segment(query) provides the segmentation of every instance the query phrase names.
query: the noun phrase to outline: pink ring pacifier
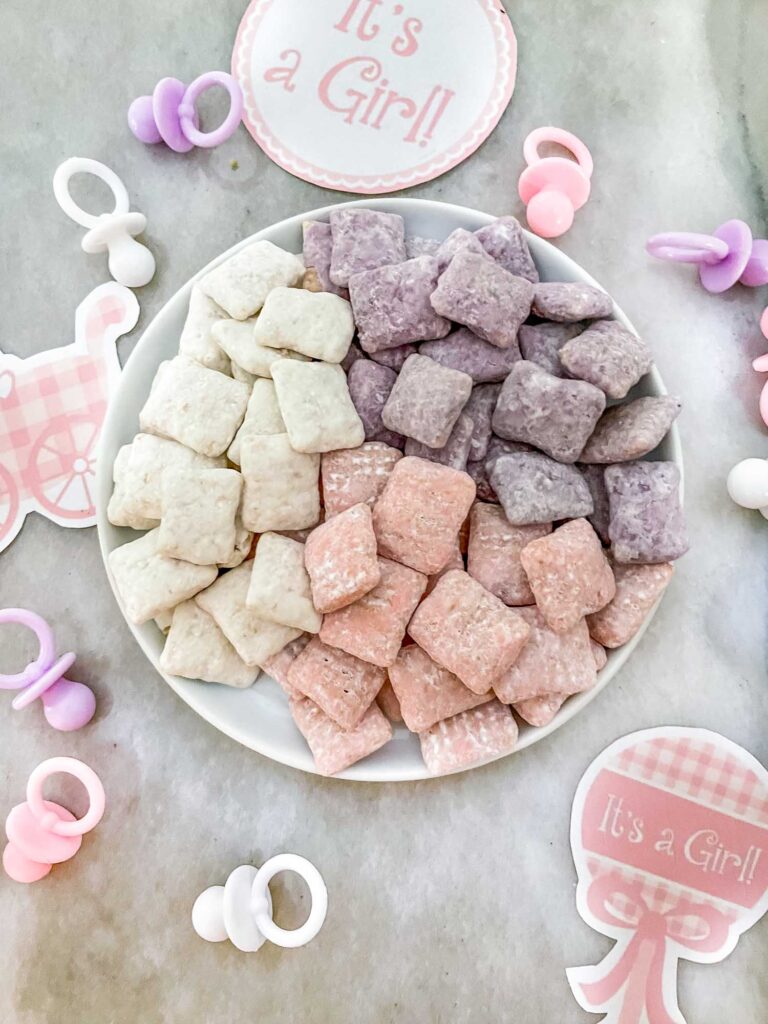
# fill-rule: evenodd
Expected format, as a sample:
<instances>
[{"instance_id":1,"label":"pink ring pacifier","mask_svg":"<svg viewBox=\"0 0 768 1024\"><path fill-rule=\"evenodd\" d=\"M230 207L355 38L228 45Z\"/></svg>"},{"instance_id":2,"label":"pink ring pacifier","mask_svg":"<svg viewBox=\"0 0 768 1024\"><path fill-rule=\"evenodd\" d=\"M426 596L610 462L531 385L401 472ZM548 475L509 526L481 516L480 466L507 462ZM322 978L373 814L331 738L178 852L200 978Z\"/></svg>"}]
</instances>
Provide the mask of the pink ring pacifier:
<instances>
[{"instance_id":1,"label":"pink ring pacifier","mask_svg":"<svg viewBox=\"0 0 768 1024\"><path fill-rule=\"evenodd\" d=\"M86 685L66 678L64 674L75 661L75 652L68 652L56 658L53 634L49 626L39 615L23 608L0 609L0 623L20 624L30 629L36 634L39 645L38 657L19 673L10 675L0 674L0 689L18 689L22 691L13 700L12 707L18 711L40 698L43 704L46 719L52 727L60 731L72 731L80 728L90 721L95 711L95 697L91 689Z\"/></svg>"},{"instance_id":2,"label":"pink ring pacifier","mask_svg":"<svg viewBox=\"0 0 768 1024\"><path fill-rule=\"evenodd\" d=\"M566 232L572 225L575 212L586 203L590 195L593 161L587 146L570 132L554 127L541 127L530 133L525 140L523 150L527 166L520 176L518 187L520 197L527 207L526 216L530 229L543 238L555 238ZM576 160L559 157L539 157L538 148L544 142L556 143L570 151Z\"/></svg>"},{"instance_id":3,"label":"pink ring pacifier","mask_svg":"<svg viewBox=\"0 0 768 1024\"><path fill-rule=\"evenodd\" d=\"M768 283L768 240L758 239L754 241L749 226L741 220L735 219L723 223L710 235L681 232L672 232L655 235L646 242L646 251L656 258L668 261L690 263L698 266L701 285L711 293L723 293L738 282L750 287L758 287Z\"/></svg>"},{"instance_id":4,"label":"pink ring pacifier","mask_svg":"<svg viewBox=\"0 0 768 1024\"><path fill-rule=\"evenodd\" d=\"M194 147L211 148L221 144L233 134L241 120L243 108L243 95L239 84L227 73L216 71L200 75L187 87L178 79L171 77L163 78L154 89L153 94L139 97L131 103L128 113L128 124L135 137L147 144L155 144L162 141L175 152L188 152ZM223 123L211 132L201 133L195 103L203 92L216 86L222 86L230 95L230 109Z\"/></svg>"},{"instance_id":5,"label":"pink ring pacifier","mask_svg":"<svg viewBox=\"0 0 768 1024\"><path fill-rule=\"evenodd\" d=\"M66 757L55 757L41 763L30 775L26 790L26 802L13 807L6 820L6 832L8 843L3 852L3 866L9 877L18 882L31 883L45 877L53 865L73 858L81 846L83 835L94 828L102 818L105 807L105 793L100 780L93 770L77 759ZM83 818L77 819L68 810L53 802L44 799L42 789L44 781L50 776L59 773L68 774L78 779L87 790L90 806Z\"/></svg>"}]
</instances>

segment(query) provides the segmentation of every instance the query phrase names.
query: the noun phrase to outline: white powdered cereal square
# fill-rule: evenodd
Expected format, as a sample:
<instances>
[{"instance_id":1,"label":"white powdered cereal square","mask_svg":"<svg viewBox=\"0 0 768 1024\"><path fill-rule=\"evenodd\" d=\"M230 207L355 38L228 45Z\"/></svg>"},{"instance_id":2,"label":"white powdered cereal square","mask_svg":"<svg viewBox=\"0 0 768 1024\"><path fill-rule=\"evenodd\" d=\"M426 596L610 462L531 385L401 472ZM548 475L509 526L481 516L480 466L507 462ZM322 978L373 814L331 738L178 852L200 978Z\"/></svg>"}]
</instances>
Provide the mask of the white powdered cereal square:
<instances>
[{"instance_id":1,"label":"white powdered cereal square","mask_svg":"<svg viewBox=\"0 0 768 1024\"><path fill-rule=\"evenodd\" d=\"M158 524L158 519L147 517L138 512L133 497L132 490L127 482L127 478L131 457L132 445L124 445L118 451L113 466L113 476L114 488L108 504L107 515L109 522L116 526L127 527L137 530L147 530L155 528Z\"/></svg>"},{"instance_id":2,"label":"white powdered cereal square","mask_svg":"<svg viewBox=\"0 0 768 1024\"><path fill-rule=\"evenodd\" d=\"M149 396L140 414L141 431L171 438L204 455L220 456L230 444L244 417L250 393L246 385L200 365L182 356L160 365Z\"/></svg>"},{"instance_id":3,"label":"white powdered cereal square","mask_svg":"<svg viewBox=\"0 0 768 1024\"><path fill-rule=\"evenodd\" d=\"M115 476L119 475L120 495L122 502L121 508L134 518L144 517L157 524L161 516L162 496L162 481L166 473L171 470L217 468L226 466L226 457L208 458L175 441L150 434L139 433L128 447L128 457L119 467L116 459L114 470ZM133 525L130 523L115 523L115 525ZM136 529L148 527L133 526Z\"/></svg>"},{"instance_id":4,"label":"white powdered cereal square","mask_svg":"<svg viewBox=\"0 0 768 1024\"><path fill-rule=\"evenodd\" d=\"M319 632L323 617L316 611L312 602L309 576L304 565L304 544L274 533L266 533L260 537L256 550L249 589L246 600L247 606L265 619L313 633Z\"/></svg>"},{"instance_id":5,"label":"white powdered cereal square","mask_svg":"<svg viewBox=\"0 0 768 1024\"><path fill-rule=\"evenodd\" d=\"M178 470L167 473L163 481L162 496L162 511L158 549L164 555L201 565L213 565L227 562L234 557L236 537L236 519L242 488L242 476L232 469L210 469L206 470Z\"/></svg>"},{"instance_id":6,"label":"white powdered cereal square","mask_svg":"<svg viewBox=\"0 0 768 1024\"><path fill-rule=\"evenodd\" d=\"M275 288L268 296L255 327L254 336L257 343L274 348L284 348L299 352L309 357L332 363L340 363L348 352L354 333L354 322L350 303L345 299L329 292L314 292L301 289Z\"/></svg>"},{"instance_id":7,"label":"white powdered cereal square","mask_svg":"<svg viewBox=\"0 0 768 1024\"><path fill-rule=\"evenodd\" d=\"M243 440L241 450L241 469L244 481L241 514L243 524L247 529L260 534L268 531L299 530L317 525L320 518L319 474L320 458L318 454L306 454L293 450L287 433L248 437Z\"/></svg>"},{"instance_id":8,"label":"white powdered cereal square","mask_svg":"<svg viewBox=\"0 0 768 1024\"><path fill-rule=\"evenodd\" d=\"M279 286L293 286L303 278L304 267L302 260L267 241L258 241L247 246L208 273L200 282L200 288L234 319L245 320L260 310L269 292Z\"/></svg>"},{"instance_id":9,"label":"white powdered cereal square","mask_svg":"<svg viewBox=\"0 0 768 1024\"><path fill-rule=\"evenodd\" d=\"M291 358L306 362L307 357L287 349L268 347L257 342L254 335L254 325L258 321L254 318L246 321L224 320L215 324L212 329L213 336L223 351L228 354L232 362L248 373L260 377L271 378L271 364L281 358Z\"/></svg>"},{"instance_id":10,"label":"white powdered cereal square","mask_svg":"<svg viewBox=\"0 0 768 1024\"><path fill-rule=\"evenodd\" d=\"M240 465L240 450L243 438L247 436L257 437L262 435L285 433L286 428L280 411L273 380L259 379L254 382L244 420L228 450L228 456L231 462Z\"/></svg>"},{"instance_id":11,"label":"white powdered cereal square","mask_svg":"<svg viewBox=\"0 0 768 1024\"><path fill-rule=\"evenodd\" d=\"M259 669L246 665L211 617L193 601L186 601L175 609L166 642L160 658L160 667L168 674L241 688L252 686L259 673Z\"/></svg>"},{"instance_id":12,"label":"white powdered cereal square","mask_svg":"<svg viewBox=\"0 0 768 1024\"><path fill-rule=\"evenodd\" d=\"M365 440L364 426L352 402L347 384L346 374L340 366L321 362L301 363L290 360L281 360L273 365L272 372L280 409L291 444L299 452L324 452L357 447Z\"/></svg>"},{"instance_id":13,"label":"white powdered cereal square","mask_svg":"<svg viewBox=\"0 0 768 1024\"><path fill-rule=\"evenodd\" d=\"M182 332L179 345L179 353L208 368L229 375L229 360L216 341L212 333L213 326L226 317L226 313L196 285L192 287L187 317Z\"/></svg>"},{"instance_id":14,"label":"white powdered cereal square","mask_svg":"<svg viewBox=\"0 0 768 1024\"><path fill-rule=\"evenodd\" d=\"M215 566L200 566L164 556L158 550L159 530L155 529L139 538L112 551L108 560L116 588L124 606L127 617L135 624L141 624L155 617L164 610L171 608L192 597L211 583L216 578L217 570Z\"/></svg>"},{"instance_id":15,"label":"white powdered cereal square","mask_svg":"<svg viewBox=\"0 0 768 1024\"><path fill-rule=\"evenodd\" d=\"M250 582L251 570L250 562L244 564L220 576L215 583L196 598L197 604L211 616L246 664L253 666L260 665L301 634L301 630L267 621L246 607L246 598Z\"/></svg>"}]
</instances>

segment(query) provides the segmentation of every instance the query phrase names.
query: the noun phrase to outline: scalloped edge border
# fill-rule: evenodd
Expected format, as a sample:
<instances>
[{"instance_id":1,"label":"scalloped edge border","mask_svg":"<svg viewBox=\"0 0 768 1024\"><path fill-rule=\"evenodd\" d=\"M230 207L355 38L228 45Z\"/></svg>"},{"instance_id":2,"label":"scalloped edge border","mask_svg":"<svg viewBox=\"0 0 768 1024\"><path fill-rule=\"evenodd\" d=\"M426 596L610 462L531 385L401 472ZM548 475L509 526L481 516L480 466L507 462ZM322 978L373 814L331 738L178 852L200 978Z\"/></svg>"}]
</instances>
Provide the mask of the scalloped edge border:
<instances>
[{"instance_id":1,"label":"scalloped edge border","mask_svg":"<svg viewBox=\"0 0 768 1024\"><path fill-rule=\"evenodd\" d=\"M251 0L239 26L233 50L231 66L232 73L243 89L244 99L243 123L260 148L280 167L297 177L319 186L339 191L373 195L396 191L432 180L461 163L477 150L495 128L509 103L515 88L517 65L517 40L509 15L493 0L476 0L491 25L496 44L497 84L489 102L475 123L456 144L428 162L392 174L349 176L314 165L287 149L272 132L261 115L248 73L249 57L256 31L275 0Z\"/></svg>"}]
</instances>

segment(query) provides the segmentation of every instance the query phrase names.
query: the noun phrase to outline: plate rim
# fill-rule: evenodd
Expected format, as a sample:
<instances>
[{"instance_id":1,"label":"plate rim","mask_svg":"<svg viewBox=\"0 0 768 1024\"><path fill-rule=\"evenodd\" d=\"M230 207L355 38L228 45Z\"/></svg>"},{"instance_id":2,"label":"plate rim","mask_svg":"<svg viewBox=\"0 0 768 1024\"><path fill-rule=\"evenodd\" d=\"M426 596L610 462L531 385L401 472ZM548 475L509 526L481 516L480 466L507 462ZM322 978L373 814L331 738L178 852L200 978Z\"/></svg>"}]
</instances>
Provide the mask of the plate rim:
<instances>
[{"instance_id":1,"label":"plate rim","mask_svg":"<svg viewBox=\"0 0 768 1024\"><path fill-rule=\"evenodd\" d=\"M245 747L286 766L334 780L378 783L431 780L471 771L515 754L545 739L572 720L608 686L634 651L655 615L664 595L654 605L637 634L625 646L609 652L609 661L590 690L572 696L550 722L542 727L521 726L519 741L513 750L440 775L432 775L423 764L419 767L378 766L372 773L368 758L333 776L325 776L317 770L308 747L303 756L296 756L261 740L255 740L250 733L211 711L206 702L197 698L201 688L215 685L168 675L160 667L144 632L151 622L138 626L128 619L109 567L108 556L117 545L110 545L107 536L116 529L107 519L106 510L112 487L113 458L108 458L108 448L114 445L122 393L129 383L131 361L141 348L142 354L153 344L153 335L162 329L162 319L174 315L173 308L205 274L249 244L282 231L300 229L304 221L326 219L332 210L342 208L396 209L427 210L455 219L468 217L480 221L480 226L492 223L497 217L476 209L438 200L398 197L375 197L332 203L278 221L240 240L215 257L182 284L166 301L146 326L123 367L119 383L110 400L99 437L96 480L97 531L102 562L113 594L124 620L151 666L181 699L205 721ZM553 250L577 280L606 290L572 258L545 240L523 229L528 244L534 252ZM684 461L677 423L673 424L665 440L671 448L670 458L680 470L680 492L682 501L684 482ZM648 375L655 393L662 396L668 393L655 363ZM634 325L614 300L613 316L637 335Z\"/></svg>"}]
</instances>

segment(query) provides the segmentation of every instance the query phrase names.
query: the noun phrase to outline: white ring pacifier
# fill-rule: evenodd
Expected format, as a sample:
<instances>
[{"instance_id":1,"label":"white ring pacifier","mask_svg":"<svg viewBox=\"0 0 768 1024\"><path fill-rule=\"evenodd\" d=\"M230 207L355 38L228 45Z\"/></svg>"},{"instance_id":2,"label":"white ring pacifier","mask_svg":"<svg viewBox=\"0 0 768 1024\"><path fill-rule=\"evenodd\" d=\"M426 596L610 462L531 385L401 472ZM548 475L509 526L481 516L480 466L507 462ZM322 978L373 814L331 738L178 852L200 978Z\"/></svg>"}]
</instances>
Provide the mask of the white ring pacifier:
<instances>
[{"instance_id":1,"label":"white ring pacifier","mask_svg":"<svg viewBox=\"0 0 768 1024\"><path fill-rule=\"evenodd\" d=\"M249 865L241 865L230 874L224 886L211 886L198 896L192 908L192 923L198 936L210 942L229 940L242 952L256 952L266 940L286 948L297 948L310 942L320 931L327 913L327 890L320 872L303 857L293 854L281 854L269 859L259 870ZM294 930L285 930L276 925L272 917L272 904L269 883L274 876L283 871L291 871L303 878L309 888L311 900L311 909L305 924Z\"/></svg>"},{"instance_id":2,"label":"white ring pacifier","mask_svg":"<svg viewBox=\"0 0 768 1024\"><path fill-rule=\"evenodd\" d=\"M137 288L147 284L154 275L156 266L154 257L148 248L133 237L144 231L147 224L146 217L138 212L129 212L130 202L128 193L122 181L109 167L92 159L73 157L61 163L54 174L53 187L55 198L65 214L81 226L89 229L81 244L86 253L108 252L108 268L115 281L130 288ZM70 178L79 173L90 174L102 180L112 191L115 202L112 212L95 215L83 210L73 200L69 191Z\"/></svg>"}]
</instances>

